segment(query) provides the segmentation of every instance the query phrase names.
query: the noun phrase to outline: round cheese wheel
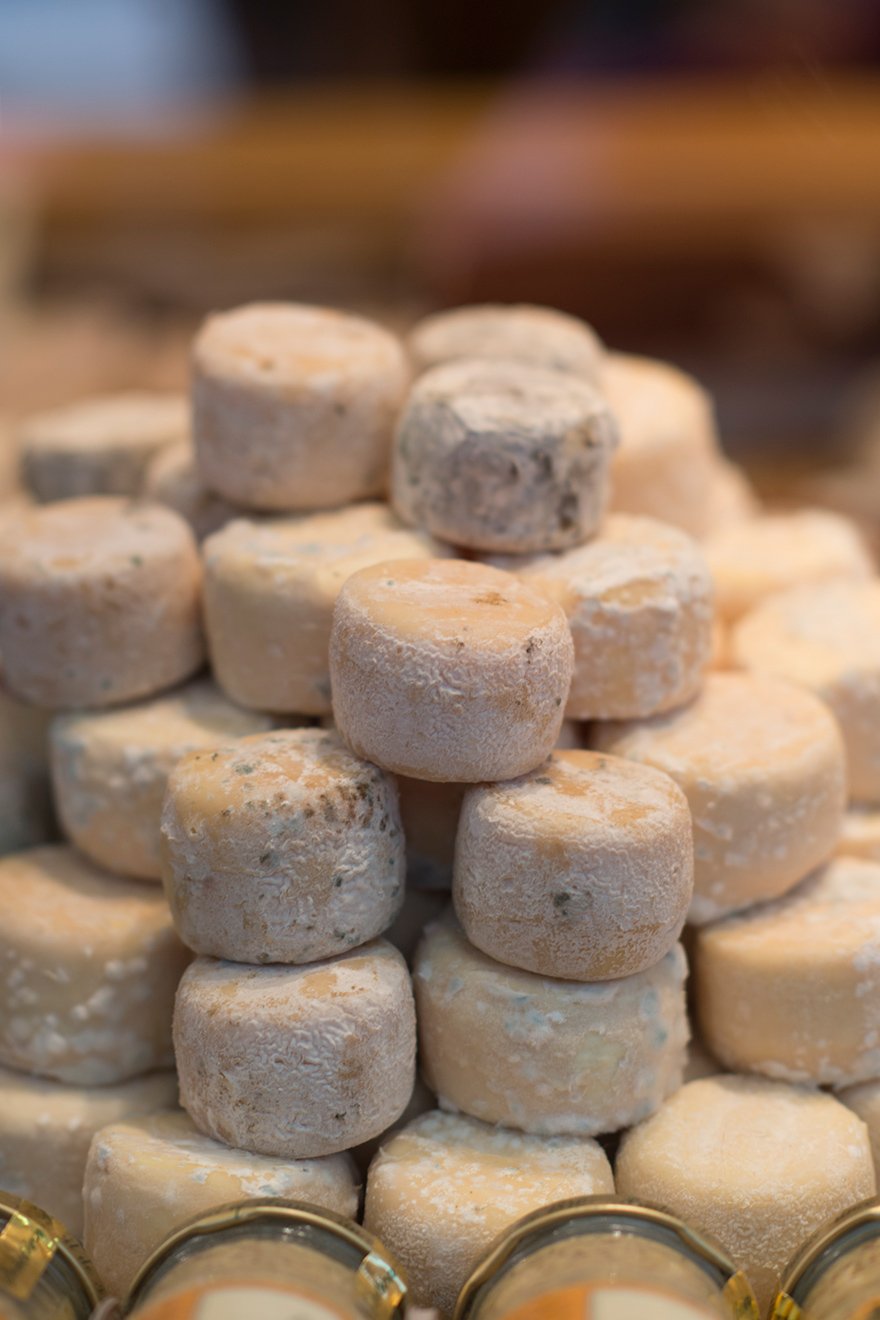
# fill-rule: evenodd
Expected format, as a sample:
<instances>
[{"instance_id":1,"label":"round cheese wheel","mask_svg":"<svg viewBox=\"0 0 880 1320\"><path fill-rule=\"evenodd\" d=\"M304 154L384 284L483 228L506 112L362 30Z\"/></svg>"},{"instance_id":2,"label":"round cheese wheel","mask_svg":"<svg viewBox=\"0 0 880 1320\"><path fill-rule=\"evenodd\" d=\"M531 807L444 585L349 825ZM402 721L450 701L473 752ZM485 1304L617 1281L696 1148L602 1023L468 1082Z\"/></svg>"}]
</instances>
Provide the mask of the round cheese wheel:
<instances>
[{"instance_id":1,"label":"round cheese wheel","mask_svg":"<svg viewBox=\"0 0 880 1320\"><path fill-rule=\"evenodd\" d=\"M270 510L304 510L337 505L383 493L386 482L392 430L409 375L402 346L389 332L362 318L322 308L296 304L256 303L208 317L196 339L193 351L193 427L199 470L208 488L236 504Z\"/></svg>"},{"instance_id":2,"label":"round cheese wheel","mask_svg":"<svg viewBox=\"0 0 880 1320\"><path fill-rule=\"evenodd\" d=\"M166 508L109 497L95 497L18 510L0 519L0 645L6 682L13 696L47 708L111 705L149 695L183 680L200 667L204 656L200 619L201 569L193 536L183 520Z\"/></svg>"},{"instance_id":3,"label":"round cheese wheel","mask_svg":"<svg viewBox=\"0 0 880 1320\"><path fill-rule=\"evenodd\" d=\"M21 451L25 481L40 501L52 501L90 495L139 495L149 462L166 447L185 438L188 431L188 400L176 395L134 391L87 399L25 419L21 429Z\"/></svg>"},{"instance_id":4,"label":"round cheese wheel","mask_svg":"<svg viewBox=\"0 0 880 1320\"><path fill-rule=\"evenodd\" d=\"M562 554L541 556L499 565L518 573L528 584L559 603L567 615L575 646L575 667L565 713L578 720L643 718L684 704L695 696L712 655L713 597L712 581L699 545L677 528L649 519L619 514L608 516L594 540Z\"/></svg>"},{"instance_id":5,"label":"round cheese wheel","mask_svg":"<svg viewBox=\"0 0 880 1320\"><path fill-rule=\"evenodd\" d=\"M151 461L145 473L142 489L144 497L171 508L189 523L195 536L200 540L218 530L230 520L240 515L240 510L234 505L209 491L199 474L192 442L187 439L163 448Z\"/></svg>"},{"instance_id":6,"label":"round cheese wheel","mask_svg":"<svg viewBox=\"0 0 880 1320\"><path fill-rule=\"evenodd\" d=\"M876 1192L868 1133L863 1123L831 1096L759 1078L720 1076L691 1082L673 1095L656 1114L624 1137L614 1168L618 1194L664 1206L699 1231L713 1234L751 1281L764 1316L771 1304L787 1261L815 1230L844 1209Z\"/></svg>"},{"instance_id":7,"label":"round cheese wheel","mask_svg":"<svg viewBox=\"0 0 880 1320\"><path fill-rule=\"evenodd\" d=\"M382 1145L386 1144L393 1134L409 1124L412 1120L436 1107L436 1098L428 1089L420 1078L416 1076L410 1100L400 1117L387 1129L377 1137L359 1145L350 1152L363 1181L365 1181L370 1163Z\"/></svg>"},{"instance_id":8,"label":"round cheese wheel","mask_svg":"<svg viewBox=\"0 0 880 1320\"><path fill-rule=\"evenodd\" d=\"M712 1052L731 1069L754 1072L789 1081L844 1085L880 1076L880 863L839 856L781 900L757 907L699 931L695 949L696 1000L703 1033Z\"/></svg>"},{"instance_id":9,"label":"round cheese wheel","mask_svg":"<svg viewBox=\"0 0 880 1320\"><path fill-rule=\"evenodd\" d=\"M711 673L694 703L648 721L594 726L590 739L595 747L663 770L679 783L688 800L693 821L695 869L694 894L689 920L697 925L786 892L833 853L846 804L844 750L835 721L825 706L808 692L770 678L728 673Z\"/></svg>"},{"instance_id":10,"label":"round cheese wheel","mask_svg":"<svg viewBox=\"0 0 880 1320\"><path fill-rule=\"evenodd\" d=\"M182 940L196 952L248 963L304 963L336 955L373 938L391 924L402 904L405 875L404 844L394 777L351 753L331 731L308 728L253 735L210 750L192 752L177 763L169 777L161 828L164 883L175 923Z\"/></svg>"},{"instance_id":11,"label":"round cheese wheel","mask_svg":"<svg viewBox=\"0 0 880 1320\"><path fill-rule=\"evenodd\" d=\"M146 1117L112 1121L96 1134L89 1153L82 1192L85 1214L85 1245L109 1294L124 1297L141 1266L167 1235L192 1217L226 1205L268 1196L303 1201L354 1219L358 1211L358 1190L351 1157L340 1153L315 1159L283 1160L231 1149L198 1132L188 1115L180 1111L169 1110Z\"/></svg>"},{"instance_id":12,"label":"round cheese wheel","mask_svg":"<svg viewBox=\"0 0 880 1320\"><path fill-rule=\"evenodd\" d=\"M739 623L732 638L735 661L748 669L782 678L812 691L830 706L840 728L846 749L849 791L855 800L880 803L880 583L839 581L797 588L768 599Z\"/></svg>"},{"instance_id":13,"label":"round cheese wheel","mask_svg":"<svg viewBox=\"0 0 880 1320\"><path fill-rule=\"evenodd\" d=\"M601 395L583 380L518 362L477 358L452 362L434 368L415 382L399 421L392 467L392 500L400 516L446 541L478 550L515 553L563 549L580 543L596 531L606 502L608 469L617 441L616 425Z\"/></svg>"},{"instance_id":14,"label":"round cheese wheel","mask_svg":"<svg viewBox=\"0 0 880 1320\"><path fill-rule=\"evenodd\" d=\"M543 977L498 963L472 946L452 923L440 922L429 928L416 955L413 977L419 1017L421 1064L427 1084L438 1096L442 1107L540 1135L588 1136L619 1130L652 1112L681 1082L688 1031L684 1003L685 958L679 944L650 969L623 979L589 984Z\"/></svg>"},{"instance_id":15,"label":"round cheese wheel","mask_svg":"<svg viewBox=\"0 0 880 1320\"><path fill-rule=\"evenodd\" d=\"M842 828L837 847L837 854L845 856L852 856L880 862L880 810L861 806L851 806L844 816Z\"/></svg>"},{"instance_id":16,"label":"round cheese wheel","mask_svg":"<svg viewBox=\"0 0 880 1320\"><path fill-rule=\"evenodd\" d=\"M4 988L4 1011L0 1018L0 1064L83 1086L115 1083L171 1063L171 1018L175 987L189 957L176 938L163 896L157 889L107 874L65 846L46 846L0 859L0 971Z\"/></svg>"},{"instance_id":17,"label":"round cheese wheel","mask_svg":"<svg viewBox=\"0 0 880 1320\"><path fill-rule=\"evenodd\" d=\"M665 362L617 353L606 355L603 371L603 392L619 426L620 443L612 461L610 509L615 512L646 515L677 526L695 536L703 536L712 526L711 500L716 481L719 452L712 400L692 377Z\"/></svg>"},{"instance_id":18,"label":"round cheese wheel","mask_svg":"<svg viewBox=\"0 0 880 1320\"><path fill-rule=\"evenodd\" d=\"M301 967L250 967L207 959L196 959L181 980L175 1012L174 1035L182 1103L201 1131L234 1147L280 1157L309 1157L340 1152L380 1134L403 1112L412 1094L415 1064L415 1013L409 976L402 955L385 941L377 941L332 960Z\"/></svg>"},{"instance_id":19,"label":"round cheese wheel","mask_svg":"<svg viewBox=\"0 0 880 1320\"><path fill-rule=\"evenodd\" d=\"M55 834L48 761L48 738L49 716L45 711L16 702L0 688L0 856L49 841Z\"/></svg>"},{"instance_id":20,"label":"round cheese wheel","mask_svg":"<svg viewBox=\"0 0 880 1320\"><path fill-rule=\"evenodd\" d=\"M715 586L717 609L724 620L735 621L769 596L793 587L837 579L863 580L872 576L874 570L870 554L855 523L839 514L822 510L801 509L793 512L768 513L721 530L706 539L704 549Z\"/></svg>"},{"instance_id":21,"label":"round cheese wheel","mask_svg":"<svg viewBox=\"0 0 880 1320\"><path fill-rule=\"evenodd\" d=\"M601 981L632 975L660 961L675 944L684 924L693 891L693 848L690 812L683 792L668 775L625 759L586 751L556 751L545 764L519 780L471 787L465 795L456 841L453 897L457 914L469 941L498 961L542 975L585 981Z\"/></svg>"},{"instance_id":22,"label":"round cheese wheel","mask_svg":"<svg viewBox=\"0 0 880 1320\"><path fill-rule=\"evenodd\" d=\"M406 1271L414 1304L452 1314L459 1291L486 1250L508 1225L531 1211L567 1198L614 1193L613 1176L602 1146L590 1138L532 1136L488 1125L472 1118L434 1110L416 1119L384 1144L369 1168L365 1205L365 1225L391 1251Z\"/></svg>"},{"instance_id":23,"label":"round cheese wheel","mask_svg":"<svg viewBox=\"0 0 880 1320\"><path fill-rule=\"evenodd\" d=\"M530 364L582 377L594 383L600 381L604 349L594 331L582 320L550 308L526 305L487 304L460 307L426 316L413 327L407 339L407 347L417 372L421 372L439 364L462 358L506 359Z\"/></svg>"},{"instance_id":24,"label":"round cheese wheel","mask_svg":"<svg viewBox=\"0 0 880 1320\"><path fill-rule=\"evenodd\" d=\"M428 536L403 526L388 506L372 502L333 512L297 518L232 522L205 543L205 617L212 662L219 683L234 700L257 709L324 715L331 710L328 649L334 604L343 583L353 573L370 565L394 559L428 559L447 552Z\"/></svg>"},{"instance_id":25,"label":"round cheese wheel","mask_svg":"<svg viewBox=\"0 0 880 1320\"><path fill-rule=\"evenodd\" d=\"M155 1073L113 1085L89 1087L72 1086L0 1068L0 1185L5 1191L39 1205L78 1238L83 1234L83 1179L90 1142L97 1131L109 1124L175 1104L177 1091L176 1075L170 1071Z\"/></svg>"},{"instance_id":26,"label":"round cheese wheel","mask_svg":"<svg viewBox=\"0 0 880 1320\"><path fill-rule=\"evenodd\" d=\"M184 687L134 705L99 711L72 712L56 716L51 725L50 742L55 800L64 831L84 854L109 870L143 879L161 880L159 826L167 779L177 760L197 749L212 748L239 737L272 728L271 718L235 707L209 680L197 680Z\"/></svg>"},{"instance_id":27,"label":"round cheese wheel","mask_svg":"<svg viewBox=\"0 0 880 1320\"><path fill-rule=\"evenodd\" d=\"M334 611L330 656L334 714L341 736L359 754L398 773L422 779L457 782L507 779L531 770L548 756L559 735L573 667L573 645L563 610L511 575L487 566L456 560L434 560L375 565L351 576L341 588Z\"/></svg>"}]
</instances>

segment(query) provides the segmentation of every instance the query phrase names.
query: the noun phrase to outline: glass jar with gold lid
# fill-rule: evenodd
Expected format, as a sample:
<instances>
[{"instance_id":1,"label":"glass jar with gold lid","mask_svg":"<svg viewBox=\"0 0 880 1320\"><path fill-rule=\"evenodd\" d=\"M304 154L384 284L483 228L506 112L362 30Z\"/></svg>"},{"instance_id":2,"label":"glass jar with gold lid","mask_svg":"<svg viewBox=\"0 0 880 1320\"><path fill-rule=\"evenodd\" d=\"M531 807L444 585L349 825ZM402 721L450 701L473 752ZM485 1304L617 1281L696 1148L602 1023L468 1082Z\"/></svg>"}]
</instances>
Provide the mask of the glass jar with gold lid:
<instances>
[{"instance_id":1,"label":"glass jar with gold lid","mask_svg":"<svg viewBox=\"0 0 880 1320\"><path fill-rule=\"evenodd\" d=\"M407 1288L400 1271L379 1242L352 1221L315 1206L271 1197L229 1205L199 1216L172 1232L148 1259L135 1278L125 1305L125 1314L143 1320L228 1320L253 1316L266 1320L388 1320L406 1314Z\"/></svg>"},{"instance_id":2,"label":"glass jar with gold lid","mask_svg":"<svg viewBox=\"0 0 880 1320\"><path fill-rule=\"evenodd\" d=\"M773 1312L773 1320L880 1320L880 1199L872 1199L850 1208L813 1235L792 1260L785 1272Z\"/></svg>"},{"instance_id":3,"label":"glass jar with gold lid","mask_svg":"<svg viewBox=\"0 0 880 1320\"><path fill-rule=\"evenodd\" d=\"M522 1218L498 1239L461 1290L454 1320L734 1320L758 1320L758 1307L749 1283L720 1247L667 1212L646 1205L605 1197L586 1197L557 1203Z\"/></svg>"},{"instance_id":4,"label":"glass jar with gold lid","mask_svg":"<svg viewBox=\"0 0 880 1320\"><path fill-rule=\"evenodd\" d=\"M102 1288L96 1273L79 1242L68 1233L64 1226L38 1207L9 1194L0 1191L0 1320L87 1320L102 1297Z\"/></svg>"}]
</instances>

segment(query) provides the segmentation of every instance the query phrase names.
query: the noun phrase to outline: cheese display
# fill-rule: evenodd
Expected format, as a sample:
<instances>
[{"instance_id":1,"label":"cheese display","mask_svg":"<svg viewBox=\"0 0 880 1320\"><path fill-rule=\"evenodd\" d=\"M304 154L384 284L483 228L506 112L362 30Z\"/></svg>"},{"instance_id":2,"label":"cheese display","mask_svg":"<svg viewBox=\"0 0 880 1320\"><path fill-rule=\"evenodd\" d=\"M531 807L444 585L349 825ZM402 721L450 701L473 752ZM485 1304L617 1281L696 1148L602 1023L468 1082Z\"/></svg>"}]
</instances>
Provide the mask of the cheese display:
<instances>
[{"instance_id":1,"label":"cheese display","mask_svg":"<svg viewBox=\"0 0 880 1320\"><path fill-rule=\"evenodd\" d=\"M600 1145L589 1138L537 1137L489 1125L472 1118L434 1110L414 1120L384 1144L370 1166L367 1180L364 1223L392 1252L407 1273L415 1303L451 1315L459 1291L482 1254L505 1227L529 1211L570 1197L611 1193L614 1189L611 1167Z\"/></svg>"},{"instance_id":2,"label":"cheese display","mask_svg":"<svg viewBox=\"0 0 880 1320\"><path fill-rule=\"evenodd\" d=\"M759 906L699 931L694 954L696 1001L702 1032L711 1051L728 1067L792 1081L841 1086L880 1076L880 863L839 856L778 902Z\"/></svg>"},{"instance_id":3,"label":"cheese display","mask_svg":"<svg viewBox=\"0 0 880 1320\"><path fill-rule=\"evenodd\" d=\"M402 905L405 864L396 785L393 777L351 753L331 731L306 728L253 735L183 757L171 771L161 824L163 879L176 926L183 941L196 952L248 963L301 963L334 956L372 939L390 925Z\"/></svg>"},{"instance_id":4,"label":"cheese display","mask_svg":"<svg viewBox=\"0 0 880 1320\"><path fill-rule=\"evenodd\" d=\"M520 362L475 358L446 363L428 371L413 385L397 428L392 467L392 501L401 517L453 545L489 552L520 553L563 549L580 543L597 530L607 500L608 470L618 439L616 423L603 397L585 381Z\"/></svg>"},{"instance_id":5,"label":"cheese display","mask_svg":"<svg viewBox=\"0 0 880 1320\"><path fill-rule=\"evenodd\" d=\"M656 965L631 977L589 984L545 977L501 964L474 948L454 925L445 921L429 927L415 958L413 980L419 1017L420 1065L429 1088L437 1095L441 1106L539 1135L591 1136L621 1129L653 1112L681 1084L688 1033L684 1001L685 957L678 944Z\"/></svg>"},{"instance_id":6,"label":"cheese display","mask_svg":"<svg viewBox=\"0 0 880 1320\"><path fill-rule=\"evenodd\" d=\"M537 767L551 751L559 735L573 669L573 645L563 610L513 576L491 567L454 559L380 564L354 574L341 588L334 612L329 655L334 714L340 734L356 753L400 774L423 779L458 782L507 779Z\"/></svg>"},{"instance_id":7,"label":"cheese display","mask_svg":"<svg viewBox=\"0 0 880 1320\"><path fill-rule=\"evenodd\" d=\"M367 502L334 512L279 519L235 520L205 543L205 615L211 661L219 683L232 699L250 708L324 716L331 711L328 652L334 603L345 580L361 568L393 559L426 559L450 553L425 534L405 527L387 505Z\"/></svg>"},{"instance_id":8,"label":"cheese display","mask_svg":"<svg viewBox=\"0 0 880 1320\"><path fill-rule=\"evenodd\" d=\"M735 662L751 671L779 677L812 691L830 707L841 730L846 748L849 792L856 801L880 804L880 583L838 581L795 589L772 597L740 621L733 634L732 650Z\"/></svg>"},{"instance_id":9,"label":"cheese display","mask_svg":"<svg viewBox=\"0 0 880 1320\"><path fill-rule=\"evenodd\" d=\"M765 1315L791 1254L825 1221L849 1205L875 1193L875 1179L867 1128L854 1114L829 1095L763 1079L723 1075L690 1082L669 1099L659 1111L624 1137L614 1168L618 1193L664 1206L696 1228L714 1235L748 1276Z\"/></svg>"},{"instance_id":10,"label":"cheese display","mask_svg":"<svg viewBox=\"0 0 880 1320\"><path fill-rule=\"evenodd\" d=\"M106 1126L174 1105L177 1093L177 1079L172 1071L156 1072L116 1084L84 1087L66 1084L8 1069L0 1069L0 1185L5 1191L41 1205L80 1238L83 1228L83 1181L90 1144L95 1133Z\"/></svg>"},{"instance_id":11,"label":"cheese display","mask_svg":"<svg viewBox=\"0 0 880 1320\"><path fill-rule=\"evenodd\" d=\"M415 1015L410 980L402 954L381 939L329 961L298 967L273 966L255 967L203 958L195 960L181 980L175 1011L174 1034L181 1101L201 1131L229 1145L261 1154L297 1158L338 1153L380 1134L400 1116L412 1095L415 1066Z\"/></svg>"},{"instance_id":12,"label":"cheese display","mask_svg":"<svg viewBox=\"0 0 880 1320\"><path fill-rule=\"evenodd\" d=\"M775 593L804 584L824 582L840 578L861 581L873 576L874 568L867 547L855 524L842 515L822 510L801 509L793 512L767 513L748 521L724 528L706 539L705 552L715 586L718 610L723 620L734 621Z\"/></svg>"},{"instance_id":13,"label":"cheese display","mask_svg":"<svg viewBox=\"0 0 880 1320\"><path fill-rule=\"evenodd\" d=\"M647 721L593 726L592 746L663 770L679 783L689 801L694 833L695 884L690 920L698 925L786 892L832 854L840 831L846 799L844 751L838 728L827 707L811 694L771 678L711 672L697 698L687 707Z\"/></svg>"},{"instance_id":14,"label":"cheese display","mask_svg":"<svg viewBox=\"0 0 880 1320\"><path fill-rule=\"evenodd\" d=\"M51 501L91 495L140 495L148 464L170 445L184 441L188 431L188 402L182 396L133 391L83 400L52 411L26 418L20 430L20 447L24 476L29 488L40 501Z\"/></svg>"},{"instance_id":15,"label":"cheese display","mask_svg":"<svg viewBox=\"0 0 880 1320\"><path fill-rule=\"evenodd\" d=\"M456 840L453 894L457 915L470 942L497 960L542 975L598 982L631 975L657 964L678 940L693 894L693 848L691 818L685 795L670 777L639 763L587 751L557 751L538 769L516 781L471 787L465 795Z\"/></svg>"},{"instance_id":16,"label":"cheese display","mask_svg":"<svg viewBox=\"0 0 880 1320\"><path fill-rule=\"evenodd\" d=\"M578 720L644 718L689 702L697 693L712 656L713 587L701 548L682 531L654 520L615 513L606 519L598 535L586 544L561 554L497 561L498 566L518 573L528 584L559 603L566 613L575 645L575 666L565 713Z\"/></svg>"},{"instance_id":17,"label":"cheese display","mask_svg":"<svg viewBox=\"0 0 880 1320\"><path fill-rule=\"evenodd\" d=\"M386 482L392 430L409 375L404 352L396 338L374 323L353 315L298 304L256 303L208 317L193 347L193 431L199 471L208 488L234 503L259 510L306 510L337 505L382 494Z\"/></svg>"},{"instance_id":18,"label":"cheese display","mask_svg":"<svg viewBox=\"0 0 880 1320\"><path fill-rule=\"evenodd\" d=\"M168 1110L142 1118L124 1116L103 1126L91 1143L82 1191L85 1219L84 1242L110 1293L125 1296L138 1270L168 1233L199 1213L229 1204L266 1196L304 1201L354 1219L358 1208L358 1187L351 1158L342 1154L315 1159L281 1160L232 1149L201 1134L183 1111Z\"/></svg>"},{"instance_id":19,"label":"cheese display","mask_svg":"<svg viewBox=\"0 0 880 1320\"><path fill-rule=\"evenodd\" d=\"M235 738L271 729L272 719L234 706L210 681L199 679L171 692L128 706L61 714L54 718L50 732L51 763L55 800L64 832L86 856L109 870L142 879L161 880L159 827L163 800L169 774L179 759L195 750L213 748Z\"/></svg>"},{"instance_id":20,"label":"cheese display","mask_svg":"<svg viewBox=\"0 0 880 1320\"><path fill-rule=\"evenodd\" d=\"M177 515L162 507L107 496L62 501L40 507L16 509L0 516L0 646L5 681L12 695L45 708L112 705L146 696L184 680L199 668L204 657L200 618L201 567L191 530Z\"/></svg>"},{"instance_id":21,"label":"cheese display","mask_svg":"<svg viewBox=\"0 0 880 1320\"><path fill-rule=\"evenodd\" d=\"M0 859L0 905L5 916L0 924L0 974L4 991L4 1011L0 1017L0 1064L81 1086L110 1084L171 1064L171 1020L175 988L189 956L177 939L161 890L105 873L67 847L58 845L36 848Z\"/></svg>"},{"instance_id":22,"label":"cheese display","mask_svg":"<svg viewBox=\"0 0 880 1320\"><path fill-rule=\"evenodd\" d=\"M584 321L551 308L526 305L489 304L460 307L426 316L411 329L406 344L416 370L422 372L434 366L457 359L474 357L523 362L581 377L595 383L600 382L603 366L603 349L594 331Z\"/></svg>"}]
</instances>

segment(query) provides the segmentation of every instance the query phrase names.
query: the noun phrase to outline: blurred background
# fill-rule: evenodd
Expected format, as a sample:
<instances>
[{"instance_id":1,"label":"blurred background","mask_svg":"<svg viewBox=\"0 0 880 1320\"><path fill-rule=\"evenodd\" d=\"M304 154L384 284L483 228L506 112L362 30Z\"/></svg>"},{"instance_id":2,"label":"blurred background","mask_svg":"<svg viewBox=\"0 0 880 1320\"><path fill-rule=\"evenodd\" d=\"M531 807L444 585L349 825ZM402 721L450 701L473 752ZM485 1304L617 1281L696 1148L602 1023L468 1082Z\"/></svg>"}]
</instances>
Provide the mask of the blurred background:
<instances>
[{"instance_id":1,"label":"blurred background","mask_svg":"<svg viewBox=\"0 0 880 1320\"><path fill-rule=\"evenodd\" d=\"M497 4L457 0L322 0L320 4L237 0L0 0L0 414L9 419L91 392L135 385L177 387L187 379L187 341L204 311L255 298L293 298L357 308L401 327L427 309L478 300L545 302L584 316L612 346L672 359L699 375L716 394L725 444L770 496L851 455L880 427L880 3L866 0L513 0ZM858 479L832 499L880 502Z\"/></svg>"}]
</instances>

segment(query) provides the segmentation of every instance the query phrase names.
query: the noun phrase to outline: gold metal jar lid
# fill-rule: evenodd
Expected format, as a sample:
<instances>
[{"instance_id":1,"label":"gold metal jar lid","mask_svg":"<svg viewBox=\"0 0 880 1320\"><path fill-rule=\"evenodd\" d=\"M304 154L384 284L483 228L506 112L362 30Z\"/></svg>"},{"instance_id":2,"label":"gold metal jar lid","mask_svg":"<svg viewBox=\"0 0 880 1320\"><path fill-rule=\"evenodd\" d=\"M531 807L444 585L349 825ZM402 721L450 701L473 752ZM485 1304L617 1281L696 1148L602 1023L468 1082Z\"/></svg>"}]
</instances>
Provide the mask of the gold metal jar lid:
<instances>
[{"instance_id":1,"label":"gold metal jar lid","mask_svg":"<svg viewBox=\"0 0 880 1320\"><path fill-rule=\"evenodd\" d=\"M0 1192L0 1290L17 1301L26 1302L41 1283L47 1281L47 1272L54 1266L57 1272L59 1288L73 1282L80 1290L90 1310L97 1306L104 1293L99 1277L80 1244L61 1223L35 1205L5 1192Z\"/></svg>"},{"instance_id":2,"label":"gold metal jar lid","mask_svg":"<svg viewBox=\"0 0 880 1320\"><path fill-rule=\"evenodd\" d=\"M880 1237L880 1199L874 1198L855 1204L815 1232L799 1250L786 1268L774 1306L771 1320L798 1320L802 1313L801 1308L818 1279L838 1260L863 1242Z\"/></svg>"},{"instance_id":3,"label":"gold metal jar lid","mask_svg":"<svg viewBox=\"0 0 880 1320\"><path fill-rule=\"evenodd\" d=\"M480 1292L524 1251L541 1246L541 1240L556 1229L581 1221L604 1219L610 1221L609 1227L632 1225L636 1233L648 1230L664 1237L705 1268L707 1273L717 1278L719 1291L724 1293L731 1305L731 1314L744 1320L759 1320L758 1306L750 1285L741 1271L714 1240L699 1233L670 1213L648 1204L605 1196L586 1196L557 1202L524 1216L499 1236L462 1287L452 1320L470 1320Z\"/></svg>"},{"instance_id":4,"label":"gold metal jar lid","mask_svg":"<svg viewBox=\"0 0 880 1320\"><path fill-rule=\"evenodd\" d=\"M322 1233L350 1253L357 1295L374 1308L375 1315L384 1319L405 1314L408 1292L405 1276L381 1243L358 1224L332 1211L305 1202L294 1202L280 1198L264 1198L223 1205L210 1212L198 1215L173 1230L151 1254L138 1271L129 1290L125 1305L126 1314L140 1302L164 1266L171 1261L180 1248L199 1239L208 1239L230 1229L247 1228L271 1223L281 1227L313 1230L317 1235Z\"/></svg>"}]
</instances>

